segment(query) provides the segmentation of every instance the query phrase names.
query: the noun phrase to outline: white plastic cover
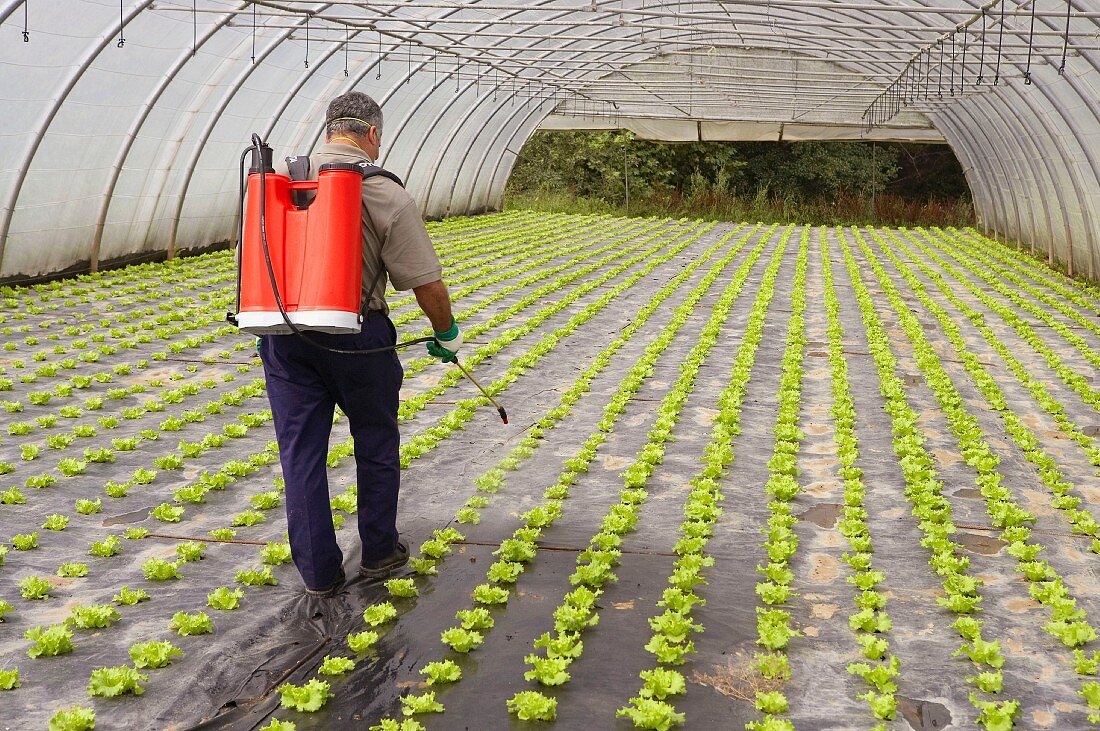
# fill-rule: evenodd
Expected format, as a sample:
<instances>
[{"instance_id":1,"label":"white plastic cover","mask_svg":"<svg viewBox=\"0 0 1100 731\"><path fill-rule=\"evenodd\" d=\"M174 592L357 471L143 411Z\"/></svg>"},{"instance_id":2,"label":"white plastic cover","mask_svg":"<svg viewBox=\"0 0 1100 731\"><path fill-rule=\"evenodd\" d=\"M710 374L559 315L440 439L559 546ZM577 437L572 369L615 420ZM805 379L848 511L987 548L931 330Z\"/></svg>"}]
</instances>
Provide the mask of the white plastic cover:
<instances>
[{"instance_id":1,"label":"white plastic cover","mask_svg":"<svg viewBox=\"0 0 1100 731\"><path fill-rule=\"evenodd\" d=\"M927 0L755 0L687 3L668 0L395 0L391 3L221 0L5 0L0 9L0 279L84 268L122 257L178 251L234 238L239 156L253 131L270 140L279 155L309 152L318 141L327 100L352 88L375 95L386 111L382 163L403 178L429 218L500 208L507 178L526 139L536 128L625 127L645 138L667 140L797 140L812 139L947 140L965 167L981 224L988 232L1017 239L1095 278L1100 262L1100 70L1097 52L1098 0L931 3ZM919 50L954 32L958 43L933 46L923 76L935 93L919 95L897 114L869 130L863 113ZM1059 73L1068 12L1069 40L1063 73Z\"/></svg>"}]
</instances>

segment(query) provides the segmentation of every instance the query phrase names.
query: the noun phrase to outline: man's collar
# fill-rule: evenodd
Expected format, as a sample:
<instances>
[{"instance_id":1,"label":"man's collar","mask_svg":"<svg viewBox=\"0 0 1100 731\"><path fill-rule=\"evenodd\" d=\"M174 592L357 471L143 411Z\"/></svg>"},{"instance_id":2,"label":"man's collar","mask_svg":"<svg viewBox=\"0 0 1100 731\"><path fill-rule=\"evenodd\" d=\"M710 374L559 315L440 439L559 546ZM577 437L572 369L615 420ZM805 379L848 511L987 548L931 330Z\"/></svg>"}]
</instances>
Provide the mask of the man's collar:
<instances>
[{"instance_id":1,"label":"man's collar","mask_svg":"<svg viewBox=\"0 0 1100 731\"><path fill-rule=\"evenodd\" d=\"M361 160L365 159L370 160L365 152L359 148L349 144L342 143L324 142L316 150L317 153L346 156L355 158Z\"/></svg>"}]
</instances>

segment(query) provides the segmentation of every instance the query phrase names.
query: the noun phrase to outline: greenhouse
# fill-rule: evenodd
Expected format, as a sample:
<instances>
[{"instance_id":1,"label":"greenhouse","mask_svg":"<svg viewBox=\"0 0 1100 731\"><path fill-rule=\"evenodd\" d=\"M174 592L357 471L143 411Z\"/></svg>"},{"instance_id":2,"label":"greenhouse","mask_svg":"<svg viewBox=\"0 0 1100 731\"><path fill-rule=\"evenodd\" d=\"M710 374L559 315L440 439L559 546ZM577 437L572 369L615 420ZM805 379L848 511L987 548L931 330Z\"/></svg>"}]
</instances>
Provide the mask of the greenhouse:
<instances>
[{"instance_id":1,"label":"greenhouse","mask_svg":"<svg viewBox=\"0 0 1100 731\"><path fill-rule=\"evenodd\" d=\"M8 0L0 5L0 533L0 727L52 729L751 729L1086 729L1100 724L1100 8L1097 0L533 0ZM957 161L968 221L889 221L874 204L861 220L684 215L684 209L540 210L509 205L510 180L551 160L524 158L540 135L575 133L670 146L851 144L862 156L939 145ZM292 346L334 393L331 440L302 447L306 387L284 373ZM301 507L308 493L344 562L335 582L312 582ZM367 551L378 515L377 476L393 467L400 560ZM305 284L349 281L351 327L311 324ZM404 375L394 383L393 452L372 451L377 368L393 359ZM597 165L626 200L645 183L625 148L557 172L566 181ZM339 349L392 322L401 348L356 358ZM301 177L295 157L330 155L340 139L363 151L362 162L325 164ZM332 110L367 93L385 118ZM342 189L351 215L312 227ZM328 245L293 260L286 241ZM382 236L379 210L407 200ZM372 245L390 276L370 282ZM436 270L409 252L421 236ZM441 281L445 311L425 290ZM345 259L328 259L343 235Z\"/></svg>"}]
</instances>

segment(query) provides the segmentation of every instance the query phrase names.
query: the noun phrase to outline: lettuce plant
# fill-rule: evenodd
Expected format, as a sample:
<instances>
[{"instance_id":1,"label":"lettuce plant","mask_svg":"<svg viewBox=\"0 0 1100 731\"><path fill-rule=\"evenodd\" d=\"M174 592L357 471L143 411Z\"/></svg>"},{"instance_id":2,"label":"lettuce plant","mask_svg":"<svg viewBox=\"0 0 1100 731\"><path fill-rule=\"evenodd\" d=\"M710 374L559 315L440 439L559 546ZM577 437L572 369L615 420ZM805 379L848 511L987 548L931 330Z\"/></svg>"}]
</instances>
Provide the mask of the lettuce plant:
<instances>
[{"instance_id":1,"label":"lettuce plant","mask_svg":"<svg viewBox=\"0 0 1100 731\"><path fill-rule=\"evenodd\" d=\"M146 601L150 599L150 595L143 589L133 590L123 585L119 591L111 600L121 605L134 605L142 601Z\"/></svg>"},{"instance_id":2,"label":"lettuce plant","mask_svg":"<svg viewBox=\"0 0 1100 731\"><path fill-rule=\"evenodd\" d=\"M162 503L151 510L149 515L163 522L175 523L180 521L185 510L183 506L174 506L169 503Z\"/></svg>"},{"instance_id":3,"label":"lettuce plant","mask_svg":"<svg viewBox=\"0 0 1100 731\"><path fill-rule=\"evenodd\" d=\"M367 607L363 613L363 619L365 623L372 627L376 627L389 622L397 618L397 611L391 602L381 602Z\"/></svg>"},{"instance_id":4,"label":"lettuce plant","mask_svg":"<svg viewBox=\"0 0 1100 731\"><path fill-rule=\"evenodd\" d=\"M207 595L208 601L208 606L214 609L224 611L234 610L239 607L240 600L244 595L243 589L231 589L227 587L219 587L213 592Z\"/></svg>"},{"instance_id":5,"label":"lettuce plant","mask_svg":"<svg viewBox=\"0 0 1100 731\"><path fill-rule=\"evenodd\" d=\"M463 653L467 653L478 646L483 642L483 637L479 632L458 627L451 627L441 633L441 641L449 646L457 652Z\"/></svg>"},{"instance_id":6,"label":"lettuce plant","mask_svg":"<svg viewBox=\"0 0 1100 731\"><path fill-rule=\"evenodd\" d=\"M491 630L494 625L494 620L488 610L482 607L466 610L459 610L454 617L460 622L463 629L483 631Z\"/></svg>"},{"instance_id":7,"label":"lettuce plant","mask_svg":"<svg viewBox=\"0 0 1100 731\"><path fill-rule=\"evenodd\" d=\"M183 656L183 652L168 641L147 641L133 644L129 650L129 654L137 669L156 669L165 667L170 664L173 657Z\"/></svg>"},{"instance_id":8,"label":"lettuce plant","mask_svg":"<svg viewBox=\"0 0 1100 731\"><path fill-rule=\"evenodd\" d=\"M188 636L213 633L214 629L213 622L205 612L201 611L191 614L180 611L174 614L168 626L182 636Z\"/></svg>"},{"instance_id":9,"label":"lettuce plant","mask_svg":"<svg viewBox=\"0 0 1100 731\"><path fill-rule=\"evenodd\" d=\"M19 583L20 591L21 596L26 599L36 599L43 600L49 598L49 592L52 586L49 580L39 576L34 575L23 578Z\"/></svg>"},{"instance_id":10,"label":"lettuce plant","mask_svg":"<svg viewBox=\"0 0 1100 731\"><path fill-rule=\"evenodd\" d=\"M353 670L356 664L354 660L346 657L326 655L318 669L318 673L325 675L342 675Z\"/></svg>"},{"instance_id":11,"label":"lettuce plant","mask_svg":"<svg viewBox=\"0 0 1100 731\"><path fill-rule=\"evenodd\" d=\"M176 545L176 551L177 559L181 562L191 562L201 560L205 557L206 544L194 541L187 541Z\"/></svg>"},{"instance_id":12,"label":"lettuce plant","mask_svg":"<svg viewBox=\"0 0 1100 731\"><path fill-rule=\"evenodd\" d=\"M426 664L418 673L427 677L426 682L430 685L444 684L456 682L461 679L462 675L461 668L451 660L443 660Z\"/></svg>"},{"instance_id":13,"label":"lettuce plant","mask_svg":"<svg viewBox=\"0 0 1100 731\"><path fill-rule=\"evenodd\" d=\"M371 630L366 630L361 632L349 634L347 640L348 646L353 652L360 653L365 653L369 651L379 639L379 633Z\"/></svg>"},{"instance_id":14,"label":"lettuce plant","mask_svg":"<svg viewBox=\"0 0 1100 731\"><path fill-rule=\"evenodd\" d=\"M78 514L89 515L102 512L102 498L96 498L95 500L83 499L77 499L74 506Z\"/></svg>"},{"instance_id":15,"label":"lettuce plant","mask_svg":"<svg viewBox=\"0 0 1100 731\"><path fill-rule=\"evenodd\" d=\"M265 564L272 565L280 565L291 561L291 551L289 543L283 542L281 543L269 542L260 550L261 561Z\"/></svg>"},{"instance_id":16,"label":"lettuce plant","mask_svg":"<svg viewBox=\"0 0 1100 731\"><path fill-rule=\"evenodd\" d=\"M120 620L121 616L116 609L109 604L101 604L97 605L79 605L72 608L70 617L67 621L77 628L83 629L102 628L109 627L114 622Z\"/></svg>"},{"instance_id":17,"label":"lettuce plant","mask_svg":"<svg viewBox=\"0 0 1100 731\"><path fill-rule=\"evenodd\" d=\"M64 623L45 627L38 626L30 628L24 632L24 637L34 643L32 647L28 649L27 654L31 659L46 656L54 656L69 653L75 648L72 642L73 632Z\"/></svg>"},{"instance_id":18,"label":"lettuce plant","mask_svg":"<svg viewBox=\"0 0 1100 731\"><path fill-rule=\"evenodd\" d=\"M95 711L91 708L76 706L58 710L51 717L49 721L49 731L91 731L95 725Z\"/></svg>"},{"instance_id":19,"label":"lettuce plant","mask_svg":"<svg viewBox=\"0 0 1100 731\"><path fill-rule=\"evenodd\" d=\"M59 514L48 514L41 528L54 531L62 531L69 525L70 517Z\"/></svg>"},{"instance_id":20,"label":"lettuce plant","mask_svg":"<svg viewBox=\"0 0 1100 731\"><path fill-rule=\"evenodd\" d=\"M429 691L422 694L416 695L411 694L402 696L400 699L402 706L402 713L405 715L412 715L428 713L442 713L444 710L444 706L436 700L434 691Z\"/></svg>"},{"instance_id":21,"label":"lettuce plant","mask_svg":"<svg viewBox=\"0 0 1100 731\"><path fill-rule=\"evenodd\" d=\"M684 713L677 713L674 706L666 702L643 697L634 697L629 700L629 704L616 710L616 717L629 718L637 728L653 729L660 731L667 731L684 723L686 717Z\"/></svg>"},{"instance_id":22,"label":"lettuce plant","mask_svg":"<svg viewBox=\"0 0 1100 731\"><path fill-rule=\"evenodd\" d=\"M11 690L20 687L19 676L19 668L0 670L0 691Z\"/></svg>"},{"instance_id":23,"label":"lettuce plant","mask_svg":"<svg viewBox=\"0 0 1100 731\"><path fill-rule=\"evenodd\" d=\"M301 686L288 683L279 686L278 690L281 696L281 707L290 708L302 712L315 712L321 709L333 695L330 691L330 684L326 681L322 681L314 678Z\"/></svg>"},{"instance_id":24,"label":"lettuce plant","mask_svg":"<svg viewBox=\"0 0 1100 731\"><path fill-rule=\"evenodd\" d=\"M507 603L509 596L508 589L488 584L482 584L475 587L473 594L475 601L481 604L490 605Z\"/></svg>"},{"instance_id":25,"label":"lettuce plant","mask_svg":"<svg viewBox=\"0 0 1100 731\"><path fill-rule=\"evenodd\" d=\"M396 578L387 580L384 584L391 597L404 598L415 597L419 595L419 591L412 579L407 579Z\"/></svg>"},{"instance_id":26,"label":"lettuce plant","mask_svg":"<svg viewBox=\"0 0 1100 731\"><path fill-rule=\"evenodd\" d=\"M242 584L250 586L258 586L267 585L276 586L279 582L272 572L271 567L265 565L258 569L239 570L235 577L235 581Z\"/></svg>"},{"instance_id":27,"label":"lettuce plant","mask_svg":"<svg viewBox=\"0 0 1100 731\"><path fill-rule=\"evenodd\" d=\"M141 566L142 572L146 579L153 581L163 581L171 579L182 579L183 577L179 570L180 562L170 562L164 559L156 558L151 558L143 562Z\"/></svg>"}]
</instances>

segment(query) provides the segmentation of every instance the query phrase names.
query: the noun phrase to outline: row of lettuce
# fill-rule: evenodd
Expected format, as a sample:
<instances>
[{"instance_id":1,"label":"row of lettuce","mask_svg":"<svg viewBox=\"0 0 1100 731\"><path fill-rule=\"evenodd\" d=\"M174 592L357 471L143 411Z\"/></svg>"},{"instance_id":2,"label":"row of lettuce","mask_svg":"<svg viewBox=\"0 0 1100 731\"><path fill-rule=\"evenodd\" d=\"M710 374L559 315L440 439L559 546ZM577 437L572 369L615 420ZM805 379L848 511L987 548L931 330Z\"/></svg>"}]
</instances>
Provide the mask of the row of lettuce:
<instances>
[{"instance_id":1,"label":"row of lettuce","mask_svg":"<svg viewBox=\"0 0 1100 731\"><path fill-rule=\"evenodd\" d=\"M755 702L762 716L746 727L771 731L794 728L782 685L791 679L792 584L799 540L796 525L806 331L804 317L812 229L744 227L715 238L708 225L684 222L526 218L516 214L483 233L476 226L447 234L459 284L456 300L474 294L478 301L457 316L467 320L515 292L526 295L468 325L472 336L492 335L465 359L471 366L487 361L529 334L538 339L496 374L488 390L503 392L639 282L687 250L692 262L661 288L504 458L474 479L475 492L455 515L457 523L475 524L511 474L535 454L627 344L640 335L665 301L702 275L616 386L598 423L544 494L544 502L520 515L520 526L493 551L497 558L440 640L450 651L419 669L430 686L453 686L463 678L456 656L479 648L539 551L542 534L566 513L567 501L664 353L717 281L728 281L654 416L646 441L622 476L623 484L569 578L571 587L553 613L554 627L534 638L524 677L540 689L517 692L505 705L522 720L553 720L558 698L546 690L570 682L569 666L583 656L583 634L599 622L600 599L647 501L649 484L695 385L698 370L711 356L747 280L769 243L774 246L751 308L698 472L692 479L671 574L649 623L654 632L645 647L658 664L641 672L642 687L617 713L643 728L668 729L686 720L673 703L688 687L679 667L694 650L693 608L705 604L705 571L715 560L704 552L722 514L723 482L734 462L741 412L786 248L799 237L768 479L763 487L769 511L759 572L756 670L770 689L757 692ZM1035 274L971 232L858 230L835 234L880 384L883 408L891 421L895 454L931 570L942 582L941 607L957 616L958 652L974 664L972 701L978 723L988 729L1011 728L1021 704L1003 694L1005 657L997 640L982 636L982 581L971 572L937 468L908 393L882 312L897 317L913 358L947 420L955 447L976 474L975 483L1033 598L1050 612L1045 629L1071 651L1078 674L1095 675L1098 657L1085 651L1097 634L1028 526L1037 519L1015 500L983 431L895 281L903 281L944 331L964 370L1051 494L1051 505L1099 550L1097 527L1067 470L1060 469L969 345L950 312L933 297L927 281L978 331L1021 385L1093 466L1100 464L1093 438L1069 416L1082 408L1058 402L1049 375L1032 373L955 287L992 310L1028 344L1062 384L1092 410L1100 404L1088 380L1072 369L1078 358L1095 366L1091 341L1033 302L1043 302L1087 332L1099 332L1087 312L1097 310L1097 299L1047 271ZM861 658L847 667L867 685L859 695L879 722L896 718L901 662L890 650L885 572L875 567L841 319L827 232L818 232L833 399L831 411L844 504L837 528L847 542L854 608L849 620ZM421 544L411 565L418 576L387 581L390 598L364 610L365 629L347 636L348 650L359 656L372 653L465 536L446 527ZM262 381L255 381L141 432L133 447L85 447L84 459L62 458L56 472L32 475L23 487L42 490L126 451L262 396ZM225 443L266 429L271 414L261 409L188 442L135 471L128 482L107 482L106 495L117 499ZM270 442L250 456L204 472L151 512L161 522L180 522L187 507L278 461L277 447ZM183 651L165 639L132 646L133 666L96 669L89 680L89 694L109 696L142 692L143 670L166 666ZM71 652L74 629L107 628L122 616L107 603L77 606L66 624L27 629L31 657ZM401 446L404 468L468 424L483 400L465 399ZM230 540L280 505L282 487L277 478L225 527L210 529L211 542ZM135 421L219 386L191 374L173 373L157 399L132 412ZM180 580L184 565L202 560L208 546L192 540L177 546L176 560L150 559L141 566L146 580ZM330 681L317 677L279 688L284 706L304 712L320 710L331 695ZM421 729L417 715L446 710L434 689L402 697L403 718L384 718L374 729ZM259 568L241 569L234 578L243 586L277 584L271 566L289 561L289 546L272 540L261 551ZM402 403L401 419L408 422L460 380L454 372ZM206 634L215 629L207 612L177 612L169 622L179 635ZM358 658L330 654L317 666L318 677L354 671ZM210 609L233 610L244 591L220 586L207 598ZM86 728L91 708L59 711L57 728ZM50 581L32 574L20 583L26 599L48 598ZM354 488L333 499L334 522L355 510ZM121 553L121 538L110 534L89 549L95 557ZM1054 346L1005 300L1049 326L1061 340ZM171 340L165 354L200 347L208 333ZM1100 711L1100 686L1085 679L1078 690L1090 708ZM113 601L130 606L150 597L123 585ZM350 441L333 447L328 464L336 468L352 454ZM540 327L571 305L572 318L539 337ZM34 551L38 531L14 535L13 547ZM101 511L102 499L78 498L77 514ZM42 529L64 530L70 517L50 513ZM59 576L86 577L88 566L68 561ZM19 685L18 669L0 670L0 687ZM402 325L416 315L406 300L394 310ZM58 412L32 427L50 432L65 415ZM27 497L15 486L0 501L17 506ZM66 399L63 386L80 388L73 375L49 396ZM883 294L877 303L863 279L871 277ZM47 406L52 399L28 394L28 406ZM210 316L224 302L212 297L201 315ZM122 537L139 540L148 529L131 528ZM415 374L431 361L422 357L407 366ZM501 270L500 251L517 253ZM292 728L292 722L273 720L268 728ZM229 356L206 356L208 367ZM128 376L121 362L109 374ZM97 296L94 287L74 299Z\"/></svg>"}]
</instances>

